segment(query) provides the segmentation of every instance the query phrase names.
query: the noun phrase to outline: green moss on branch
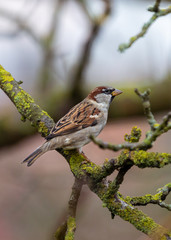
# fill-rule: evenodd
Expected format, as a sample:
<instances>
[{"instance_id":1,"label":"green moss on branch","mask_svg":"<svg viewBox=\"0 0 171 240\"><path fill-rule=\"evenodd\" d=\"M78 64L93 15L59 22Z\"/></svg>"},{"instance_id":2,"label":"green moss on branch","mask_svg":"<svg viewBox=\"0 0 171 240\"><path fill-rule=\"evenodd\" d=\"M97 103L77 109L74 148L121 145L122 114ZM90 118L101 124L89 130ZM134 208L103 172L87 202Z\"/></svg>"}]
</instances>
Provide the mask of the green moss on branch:
<instances>
[{"instance_id":1,"label":"green moss on branch","mask_svg":"<svg viewBox=\"0 0 171 240\"><path fill-rule=\"evenodd\" d=\"M5 92L14 104L19 112L22 116L22 119L28 119L31 123L31 125L35 127L42 136L47 136L54 123L53 121L47 113L47 112L41 110L41 108L36 104L35 103L33 98L20 87L18 83L12 76L9 72L7 72L0 64L0 85L1 89Z\"/></svg>"},{"instance_id":2,"label":"green moss on branch","mask_svg":"<svg viewBox=\"0 0 171 240\"><path fill-rule=\"evenodd\" d=\"M147 194L143 196L139 197L126 197L126 200L132 204L132 205L137 206L146 206L148 204L158 204L158 205L171 211L171 204L167 204L163 202L166 198L170 192L171 190L171 183L169 183L164 186L164 187L158 189L156 194L155 195Z\"/></svg>"},{"instance_id":3,"label":"green moss on branch","mask_svg":"<svg viewBox=\"0 0 171 240\"><path fill-rule=\"evenodd\" d=\"M130 153L131 159L135 165L141 168L149 167L154 168L161 168L171 163L171 154L167 153L162 153L148 152L141 150L137 151L134 151Z\"/></svg>"},{"instance_id":4,"label":"green moss on branch","mask_svg":"<svg viewBox=\"0 0 171 240\"><path fill-rule=\"evenodd\" d=\"M126 141L131 143L135 142L139 142L139 140L141 136L141 129L136 126L132 128L131 133L130 135L126 134L124 138L125 140Z\"/></svg>"},{"instance_id":5,"label":"green moss on branch","mask_svg":"<svg viewBox=\"0 0 171 240\"><path fill-rule=\"evenodd\" d=\"M67 222L64 222L57 230L55 234L56 235L54 235L56 240L64 240L65 239L65 235L67 230Z\"/></svg>"},{"instance_id":6,"label":"green moss on branch","mask_svg":"<svg viewBox=\"0 0 171 240\"><path fill-rule=\"evenodd\" d=\"M67 231L65 236L65 240L74 240L74 235L76 228L76 222L74 217L69 217L67 221Z\"/></svg>"},{"instance_id":7,"label":"green moss on branch","mask_svg":"<svg viewBox=\"0 0 171 240\"><path fill-rule=\"evenodd\" d=\"M167 240L167 236L171 236L171 232L165 228L154 222L154 220L149 217L137 208L130 204L130 202L128 199L124 199L120 194L114 195L116 196L107 195L108 189L106 185L101 183L95 193L96 193L103 202L103 206L107 207L113 216L116 215L120 216L121 218L130 223L138 230L148 235L151 239L158 240ZM108 196L109 198L106 197Z\"/></svg>"},{"instance_id":8,"label":"green moss on branch","mask_svg":"<svg viewBox=\"0 0 171 240\"><path fill-rule=\"evenodd\" d=\"M86 183L89 182L96 182L96 183L100 181L104 178L105 178L112 173L115 169L115 160L113 159L108 161L106 160L104 164L101 166L97 165L89 160L84 154L85 153L80 153L76 150L70 150L70 151L59 149L58 151L64 156L69 164L71 170L75 177L82 181Z\"/></svg>"},{"instance_id":9,"label":"green moss on branch","mask_svg":"<svg viewBox=\"0 0 171 240\"><path fill-rule=\"evenodd\" d=\"M74 150L70 151L66 151L59 149L58 151L65 157L70 166L71 170L76 177L86 183L92 191L96 193L103 202L103 203L113 215L117 215L134 225L139 230L147 234L153 239L157 240L162 239L162 240L167 239L166 235L171 237L171 233L160 225L156 224L153 220L133 206L121 196L112 196L111 191L108 191L109 187L109 184L106 179L102 179L105 177L116 168L120 168L129 161L139 167L162 167L171 162L171 154L157 153L150 153L143 151L135 151L123 150L117 160L106 163L102 166L98 166L87 159L85 155ZM34 102L33 98L22 89L9 72L7 72L0 64L0 86L13 102L24 119L28 119L31 123L43 136L47 136L54 123L47 113L41 110L39 106ZM73 240L76 225L75 224L75 217L70 216L65 224L57 231L56 235L60 236L65 235L65 239L69 240ZM122 179L119 175L118 179L121 183ZM66 223L67 225L67 231L66 228Z\"/></svg>"}]
</instances>

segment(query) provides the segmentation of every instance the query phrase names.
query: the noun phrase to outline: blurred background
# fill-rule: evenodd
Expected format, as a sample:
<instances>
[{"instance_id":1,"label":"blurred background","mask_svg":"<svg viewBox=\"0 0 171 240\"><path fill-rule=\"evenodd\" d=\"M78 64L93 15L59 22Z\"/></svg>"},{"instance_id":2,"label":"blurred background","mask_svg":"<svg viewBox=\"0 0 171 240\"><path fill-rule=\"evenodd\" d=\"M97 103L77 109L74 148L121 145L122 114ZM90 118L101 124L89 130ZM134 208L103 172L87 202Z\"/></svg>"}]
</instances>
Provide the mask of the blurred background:
<instances>
[{"instance_id":1,"label":"blurred background","mask_svg":"<svg viewBox=\"0 0 171 240\"><path fill-rule=\"evenodd\" d=\"M122 43L127 43L129 39L140 31L143 24L149 20L153 13L146 11L150 5L154 5L154 1L144 0L111 0L84 0L41 0L1 0L0 5L0 64L15 77L16 81L23 81L22 87L31 94L35 101L57 121L72 106L84 98L90 90L99 85L111 85L125 92L112 103L109 115L109 123L100 135L101 139L115 143L124 142L124 133L129 133L135 124L143 130L143 137L148 129L148 125L144 116L140 101L134 92L134 88L142 89L151 88L151 100L153 113L159 121L171 108L171 15L159 18L150 28L144 38L140 39L129 49L122 53L118 52L118 46ZM43 142L42 138L37 134L29 122L21 123L19 114L6 95L0 89L0 187L1 191L0 204L0 239L5 240L38 239L45 240L53 239L54 232L64 219L67 213L67 204L74 179L65 160L57 153L52 151L46 154L30 168L20 164L22 160ZM103 208L99 199L84 186L79 203L78 209L76 239L120 239L145 239L147 238L128 223L117 217L113 221L107 209ZM136 196L155 192L157 188L161 187L169 182L171 167L168 166L162 169L146 169L142 170L135 168L129 171L121 188L121 193L125 195ZM141 208L157 222L171 229L171 215L167 210L151 205ZM118 155L109 151L102 151L92 143L84 147L85 152L91 160L98 164L102 164L105 158L111 158ZM171 153L171 131L159 137L151 151L166 152ZM169 7L170 1L162 1L161 8ZM166 200L171 201L171 197Z\"/></svg>"}]
</instances>

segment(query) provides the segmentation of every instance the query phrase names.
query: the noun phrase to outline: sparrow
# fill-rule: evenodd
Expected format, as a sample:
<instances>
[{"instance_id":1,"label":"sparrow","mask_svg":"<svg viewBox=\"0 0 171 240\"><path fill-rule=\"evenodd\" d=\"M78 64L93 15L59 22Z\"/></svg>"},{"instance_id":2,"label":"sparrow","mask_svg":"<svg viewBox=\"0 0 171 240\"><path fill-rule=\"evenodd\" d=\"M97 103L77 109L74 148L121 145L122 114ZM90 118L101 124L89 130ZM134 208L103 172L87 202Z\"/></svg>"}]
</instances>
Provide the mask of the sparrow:
<instances>
[{"instance_id":1,"label":"sparrow","mask_svg":"<svg viewBox=\"0 0 171 240\"><path fill-rule=\"evenodd\" d=\"M51 130L49 135L46 138L46 142L39 147L24 160L23 163L27 163L27 166L31 166L35 161L38 158L47 151L62 148L66 150L77 149L80 151L83 146L87 144L91 141L90 137L92 136L97 137L102 130L106 124L108 116L108 112L110 104L114 98L116 96L122 93L122 91L112 87L100 86L94 89L85 99L76 105L65 115L59 120Z\"/></svg>"}]
</instances>

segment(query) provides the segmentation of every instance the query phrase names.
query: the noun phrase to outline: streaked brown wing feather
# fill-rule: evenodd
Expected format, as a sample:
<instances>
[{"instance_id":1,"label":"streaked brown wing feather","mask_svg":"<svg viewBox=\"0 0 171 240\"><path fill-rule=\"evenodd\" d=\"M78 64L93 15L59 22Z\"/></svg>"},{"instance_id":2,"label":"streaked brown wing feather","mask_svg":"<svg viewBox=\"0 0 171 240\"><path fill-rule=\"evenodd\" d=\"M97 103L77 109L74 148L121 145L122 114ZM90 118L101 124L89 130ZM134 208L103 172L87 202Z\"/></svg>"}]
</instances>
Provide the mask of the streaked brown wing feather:
<instances>
[{"instance_id":1,"label":"streaked brown wing feather","mask_svg":"<svg viewBox=\"0 0 171 240\"><path fill-rule=\"evenodd\" d=\"M77 131L91 126L95 126L97 123L97 121L95 117L88 117L88 116L92 115L97 115L101 112L98 109L93 106L94 105L86 101L84 101L78 104L74 107L63 117L59 120L51 131L51 132L47 137L46 139L49 140L55 137L60 136L66 135Z\"/></svg>"}]
</instances>

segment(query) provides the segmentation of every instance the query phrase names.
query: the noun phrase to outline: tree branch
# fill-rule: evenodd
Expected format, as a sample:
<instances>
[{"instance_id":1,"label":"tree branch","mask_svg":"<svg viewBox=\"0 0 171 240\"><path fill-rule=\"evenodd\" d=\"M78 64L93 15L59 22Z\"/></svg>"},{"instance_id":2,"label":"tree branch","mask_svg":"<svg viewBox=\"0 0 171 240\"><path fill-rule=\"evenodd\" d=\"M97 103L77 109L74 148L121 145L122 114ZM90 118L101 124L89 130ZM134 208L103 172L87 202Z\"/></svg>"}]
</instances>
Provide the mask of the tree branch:
<instances>
[{"instance_id":1,"label":"tree branch","mask_svg":"<svg viewBox=\"0 0 171 240\"><path fill-rule=\"evenodd\" d=\"M134 225L137 229L148 235L151 239L156 240L160 240L163 238L166 240L171 238L168 237L171 237L171 232L153 221L153 220L141 211L136 208L132 205L125 199L119 194L117 194L117 198L113 196L108 191L108 187L107 183L100 183L97 188L92 188L91 190L95 192L103 202L103 207L107 207L113 216L116 215L120 216L123 219Z\"/></svg>"},{"instance_id":2,"label":"tree branch","mask_svg":"<svg viewBox=\"0 0 171 240\"><path fill-rule=\"evenodd\" d=\"M159 6L161 2L161 0L156 0L156 1L153 7L148 8L148 10L154 12L158 12L159 10Z\"/></svg>"},{"instance_id":3,"label":"tree branch","mask_svg":"<svg viewBox=\"0 0 171 240\"><path fill-rule=\"evenodd\" d=\"M102 202L108 202L109 197L110 198L114 199L113 198L118 202L119 201L118 199L118 195L117 193L121 184L122 184L125 175L128 171L133 165L131 162L128 161L123 164L123 165L120 169L115 179L113 180L115 181L109 182L108 188L106 192L103 197L104 201ZM114 218L115 214L116 213L112 212L111 213L112 220ZM106 204L105 206L107 206Z\"/></svg>"},{"instance_id":4,"label":"tree branch","mask_svg":"<svg viewBox=\"0 0 171 240\"><path fill-rule=\"evenodd\" d=\"M138 197L126 197L126 200L130 202L132 205L137 206L146 206L148 204L158 204L160 207L165 208L170 211L171 211L171 204L167 204L164 202L163 202L166 198L167 197L171 190L171 183L167 183L164 187L158 189L156 194L154 195L148 194L144 196Z\"/></svg>"},{"instance_id":5,"label":"tree branch","mask_svg":"<svg viewBox=\"0 0 171 240\"><path fill-rule=\"evenodd\" d=\"M36 103L35 105L34 99L20 87L18 83L12 76L9 72L7 72L0 64L0 86L3 91L4 91L14 104L21 115L22 116L21 120L24 121L27 119L31 122L31 125L35 127L40 134L44 137L48 135L50 131L54 124L54 123L53 119L49 116L47 112L43 111Z\"/></svg>"},{"instance_id":6,"label":"tree branch","mask_svg":"<svg viewBox=\"0 0 171 240\"><path fill-rule=\"evenodd\" d=\"M120 52L124 52L127 49L131 47L133 43L137 41L137 40L145 35L150 27L158 18L166 15L171 13L171 6L167 7L169 8L163 9L158 10L159 4L160 1L156 1L156 2L155 6L148 9L150 11L155 11L155 12L152 16L149 21L144 24L140 32L134 36L133 36L130 38L128 43L124 43L119 45L118 49Z\"/></svg>"},{"instance_id":7,"label":"tree branch","mask_svg":"<svg viewBox=\"0 0 171 240\"><path fill-rule=\"evenodd\" d=\"M171 112L164 116L162 121L159 125L155 119L154 116L151 111L151 107L149 99L150 90L145 91L144 93L140 93L138 89L135 89L135 93L141 98L143 107L144 108L144 112L147 118L148 122L150 126L150 131L147 132L146 135L145 139L141 142L139 142L139 140L141 136L141 129L137 128L138 127L133 127L130 135L126 134L125 136L125 140L126 142L122 144L115 145L108 143L102 141L92 136L91 135L91 140L102 149L108 149L114 151L118 151L123 149L136 150L146 150L151 148L153 144L154 141L162 134L170 130L171 128L171 121L170 123L171 116Z\"/></svg>"},{"instance_id":8,"label":"tree branch","mask_svg":"<svg viewBox=\"0 0 171 240\"><path fill-rule=\"evenodd\" d=\"M151 108L149 98L149 96L151 92L151 90L149 89L146 91L142 93L136 88L135 91L136 94L141 98L143 107L144 109L144 114L146 115L148 122L151 127L151 130L155 129L155 124L157 123L155 119L153 113L152 115Z\"/></svg>"},{"instance_id":9,"label":"tree branch","mask_svg":"<svg viewBox=\"0 0 171 240\"><path fill-rule=\"evenodd\" d=\"M72 240L74 239L74 235L76 228L76 212L78 201L82 188L83 183L77 179L75 177L75 181L73 185L71 195L68 204L68 214L67 218L63 224L58 228L55 234L55 236L56 240L63 240L65 239Z\"/></svg>"},{"instance_id":10,"label":"tree branch","mask_svg":"<svg viewBox=\"0 0 171 240\"><path fill-rule=\"evenodd\" d=\"M109 190L109 184L105 177L109 175L109 173L116 169L120 169L129 162L134 164L139 167L161 167L171 162L171 154L148 153L144 151L133 151L125 150L115 159L103 164L103 166L99 166L93 163L82 153L81 154L75 150L67 150L57 149L65 158L69 164L71 170L75 177L84 184L87 184L92 191L102 200L104 205L108 208L112 215L112 216L116 214L126 221L130 222L133 225L139 230L145 233L153 239L157 240L161 239L166 240L171 234L167 229L155 223L153 219L150 218L142 212L140 211L124 199L121 195L117 194L117 200L113 194L113 189ZM22 89L14 78L0 65L0 86L13 102L24 119L28 119L37 129L43 136L47 136L54 123L47 113L40 109L40 108L28 94ZM69 240L70 233L73 234L75 230L75 220L72 216L68 218L67 223L68 230L66 235ZM126 172L126 168L119 171L116 179L118 186L123 180L124 175ZM70 215L74 215L75 213L76 207L72 207L69 211ZM65 231L65 225L61 228ZM72 206L72 201L69 202Z\"/></svg>"}]
</instances>

